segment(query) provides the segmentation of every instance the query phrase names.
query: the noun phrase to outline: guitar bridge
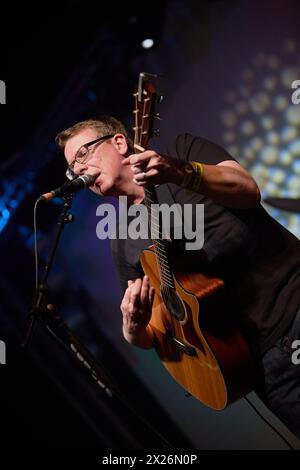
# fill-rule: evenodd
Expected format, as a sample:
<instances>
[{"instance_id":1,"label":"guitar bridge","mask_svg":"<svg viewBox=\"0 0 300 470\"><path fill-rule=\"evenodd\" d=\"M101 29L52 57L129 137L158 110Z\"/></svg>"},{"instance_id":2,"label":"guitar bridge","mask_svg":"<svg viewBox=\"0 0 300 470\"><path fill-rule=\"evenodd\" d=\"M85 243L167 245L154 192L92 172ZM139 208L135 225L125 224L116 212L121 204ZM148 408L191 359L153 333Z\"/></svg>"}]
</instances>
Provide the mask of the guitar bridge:
<instances>
[{"instance_id":1,"label":"guitar bridge","mask_svg":"<svg viewBox=\"0 0 300 470\"><path fill-rule=\"evenodd\" d=\"M176 337L172 335L170 335L170 339L179 350L184 353L190 356L197 356L196 349L188 345L184 342Z\"/></svg>"}]
</instances>

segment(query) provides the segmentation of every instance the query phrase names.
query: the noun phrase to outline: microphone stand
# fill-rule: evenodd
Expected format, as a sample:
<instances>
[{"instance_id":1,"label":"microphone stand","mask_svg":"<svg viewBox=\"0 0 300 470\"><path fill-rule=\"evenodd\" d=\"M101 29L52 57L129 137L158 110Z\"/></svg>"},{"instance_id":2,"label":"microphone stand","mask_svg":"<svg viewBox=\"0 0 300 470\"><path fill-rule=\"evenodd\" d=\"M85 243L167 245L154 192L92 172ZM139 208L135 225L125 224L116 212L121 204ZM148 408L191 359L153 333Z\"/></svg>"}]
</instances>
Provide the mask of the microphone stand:
<instances>
[{"instance_id":1,"label":"microphone stand","mask_svg":"<svg viewBox=\"0 0 300 470\"><path fill-rule=\"evenodd\" d=\"M47 284L50 271L64 226L74 221L74 216L68 213L72 205L73 193L68 193L63 196L64 203L62 211L57 222L58 227L48 261L45 266L42 279L36 289L33 304L27 320L27 327L20 347L27 351L33 335L37 320L42 321L47 330L57 341L62 346L76 357L83 366L87 367L96 383L104 390L109 397L112 397L112 386L108 386L106 383L108 379L105 373L90 353L58 314L54 305L46 302Z\"/></svg>"},{"instance_id":2,"label":"microphone stand","mask_svg":"<svg viewBox=\"0 0 300 470\"><path fill-rule=\"evenodd\" d=\"M54 239L54 243L44 270L42 280L36 288L33 304L27 320L27 326L21 345L22 348L27 349L31 340L33 334L37 319L41 318L43 312L45 308L45 298L47 290L47 282L50 271L63 229L65 225L74 221L74 216L68 212L72 205L72 193L67 193L63 198L64 202L62 211L57 222L58 228Z\"/></svg>"},{"instance_id":3,"label":"microphone stand","mask_svg":"<svg viewBox=\"0 0 300 470\"><path fill-rule=\"evenodd\" d=\"M93 380L106 394L110 398L114 398L130 412L150 431L155 435L162 444L165 449L170 449L174 450L174 446L156 429L130 405L128 401L118 389L114 385L109 375L80 340L57 313L54 305L46 302L47 282L50 271L63 229L65 225L74 221L74 216L68 212L72 204L72 193L68 193L63 197L64 202L62 211L57 222L58 228L54 239L54 243L44 270L42 279L36 289L33 304L28 317L26 330L20 347L27 351L33 335L37 320L42 321L47 330L57 341L66 350L74 357L78 360L82 367L88 370Z\"/></svg>"}]
</instances>

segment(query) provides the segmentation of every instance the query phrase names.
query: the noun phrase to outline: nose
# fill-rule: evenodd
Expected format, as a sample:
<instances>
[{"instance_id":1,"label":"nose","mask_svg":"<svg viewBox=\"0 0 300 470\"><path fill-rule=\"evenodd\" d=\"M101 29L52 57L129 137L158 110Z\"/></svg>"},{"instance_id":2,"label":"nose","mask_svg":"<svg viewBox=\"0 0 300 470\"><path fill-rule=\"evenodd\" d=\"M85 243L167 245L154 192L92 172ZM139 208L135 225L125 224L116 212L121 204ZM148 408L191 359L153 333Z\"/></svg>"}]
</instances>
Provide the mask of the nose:
<instances>
[{"instance_id":1,"label":"nose","mask_svg":"<svg viewBox=\"0 0 300 470\"><path fill-rule=\"evenodd\" d=\"M79 176L85 174L85 173L88 169L88 167L87 163L81 163L75 162L74 169L74 173Z\"/></svg>"}]
</instances>

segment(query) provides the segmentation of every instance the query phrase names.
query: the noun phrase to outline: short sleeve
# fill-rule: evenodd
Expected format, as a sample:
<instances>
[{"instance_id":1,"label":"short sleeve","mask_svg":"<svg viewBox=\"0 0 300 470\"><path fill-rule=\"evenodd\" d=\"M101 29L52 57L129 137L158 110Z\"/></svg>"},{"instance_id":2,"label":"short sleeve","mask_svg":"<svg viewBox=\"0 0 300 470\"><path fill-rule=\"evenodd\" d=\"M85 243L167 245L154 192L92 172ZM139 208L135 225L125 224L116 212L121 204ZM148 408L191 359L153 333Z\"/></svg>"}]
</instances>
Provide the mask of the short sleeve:
<instances>
[{"instance_id":1,"label":"short sleeve","mask_svg":"<svg viewBox=\"0 0 300 470\"><path fill-rule=\"evenodd\" d=\"M236 161L224 148L202 137L186 133L178 135L174 142L169 145L167 149L167 154L171 157L182 160L189 161L197 161L202 163L215 165L223 161L229 160Z\"/></svg>"}]
</instances>

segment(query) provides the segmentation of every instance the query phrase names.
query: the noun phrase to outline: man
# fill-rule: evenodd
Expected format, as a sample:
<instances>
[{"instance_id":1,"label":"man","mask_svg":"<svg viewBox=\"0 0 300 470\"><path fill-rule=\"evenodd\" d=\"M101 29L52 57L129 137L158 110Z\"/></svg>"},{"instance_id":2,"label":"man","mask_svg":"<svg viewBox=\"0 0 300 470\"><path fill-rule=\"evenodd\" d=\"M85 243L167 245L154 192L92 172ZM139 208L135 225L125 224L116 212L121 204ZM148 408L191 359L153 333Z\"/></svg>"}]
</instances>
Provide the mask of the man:
<instances>
[{"instance_id":1,"label":"man","mask_svg":"<svg viewBox=\"0 0 300 470\"><path fill-rule=\"evenodd\" d=\"M293 345L294 339L300 339L300 245L298 239L285 229L267 214L260 204L260 192L253 178L222 148L206 139L185 134L179 135L162 155L150 150L133 155L134 147L123 125L113 117L103 117L97 120L84 121L60 133L56 139L68 163L68 175L91 174L96 178L91 189L99 195L110 196L127 196L129 205L143 203L145 184L155 185L159 202L175 202L181 204L205 204L205 217L204 221L205 241L202 249L188 253L179 242L172 244L175 269L183 265L190 270L208 270L225 281L228 297L234 307L240 327L259 368L261 380L260 396L273 412L300 438L300 367L292 362ZM139 259L140 252L150 244L149 240L127 240L113 240L112 248L116 265L124 292L121 308L123 315L123 333L127 341L142 348L152 348L155 334L149 324L154 293L147 277L143 275Z\"/></svg>"}]
</instances>

